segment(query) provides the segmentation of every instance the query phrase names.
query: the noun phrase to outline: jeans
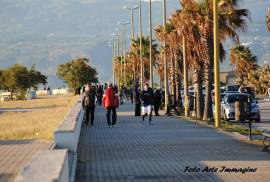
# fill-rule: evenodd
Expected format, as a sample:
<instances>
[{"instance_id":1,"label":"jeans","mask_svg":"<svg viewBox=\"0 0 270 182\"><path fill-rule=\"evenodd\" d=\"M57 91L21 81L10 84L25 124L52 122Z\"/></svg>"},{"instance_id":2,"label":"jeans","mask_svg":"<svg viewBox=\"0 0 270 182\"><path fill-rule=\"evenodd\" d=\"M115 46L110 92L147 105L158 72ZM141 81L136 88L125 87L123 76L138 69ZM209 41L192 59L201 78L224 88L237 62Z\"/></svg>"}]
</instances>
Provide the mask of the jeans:
<instances>
[{"instance_id":1,"label":"jeans","mask_svg":"<svg viewBox=\"0 0 270 182\"><path fill-rule=\"evenodd\" d=\"M95 106L86 106L85 109L85 124L88 125L89 123L89 118L91 121L91 125L93 125L94 120L94 116Z\"/></svg>"},{"instance_id":2,"label":"jeans","mask_svg":"<svg viewBox=\"0 0 270 182\"><path fill-rule=\"evenodd\" d=\"M110 127L112 125L110 124L115 125L116 123L117 116L116 112L116 108L114 107L107 107L107 114L106 112L107 122ZM112 117L112 124L111 122L111 118ZM111 116L111 112L112 112L112 116Z\"/></svg>"}]
</instances>

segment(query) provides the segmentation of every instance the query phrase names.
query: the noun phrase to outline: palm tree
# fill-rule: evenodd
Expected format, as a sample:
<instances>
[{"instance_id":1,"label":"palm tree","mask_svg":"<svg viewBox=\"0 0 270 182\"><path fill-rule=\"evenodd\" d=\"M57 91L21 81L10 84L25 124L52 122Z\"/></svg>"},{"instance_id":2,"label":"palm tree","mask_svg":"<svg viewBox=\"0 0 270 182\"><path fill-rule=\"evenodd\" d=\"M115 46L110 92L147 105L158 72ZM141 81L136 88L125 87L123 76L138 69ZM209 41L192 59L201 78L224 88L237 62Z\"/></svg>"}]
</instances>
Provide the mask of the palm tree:
<instances>
[{"instance_id":1,"label":"palm tree","mask_svg":"<svg viewBox=\"0 0 270 182\"><path fill-rule=\"evenodd\" d=\"M185 41L187 49L186 56L186 60L188 60L188 65L189 69L192 69L194 74L193 77L193 82L195 87L196 97L198 102L196 103L197 117L199 119L201 119L203 109L202 86L202 81L203 77L202 74L203 64L202 66L203 60L203 54L201 54L203 51L203 46L201 40L200 30L198 26L196 21L192 21L190 20L195 19L195 14L191 13L193 6L188 0L186 3L182 4L183 9L175 12L172 17L172 21L180 37L185 39Z\"/></svg>"},{"instance_id":2,"label":"palm tree","mask_svg":"<svg viewBox=\"0 0 270 182\"><path fill-rule=\"evenodd\" d=\"M235 70L237 77L237 81L239 85L242 85L247 86L245 83L248 77L248 73L253 70L254 70L258 67L257 64L257 57L253 55L249 47L246 47L242 45L238 45L236 46L231 48L230 51L230 60L232 65L235 65Z\"/></svg>"},{"instance_id":3,"label":"palm tree","mask_svg":"<svg viewBox=\"0 0 270 182\"><path fill-rule=\"evenodd\" d=\"M173 102L177 104L179 101L179 91L181 74L181 68L180 66L182 62L182 54L179 43L180 38L177 33L170 19L168 21L165 26L166 27L160 25L155 29L156 33L157 39L162 42L165 41L167 42L166 47L166 57L169 58L168 64L170 69L168 73L168 77L170 78L171 87L170 92L171 90L171 95L173 95ZM164 53L162 51L160 55L160 60L159 64L163 67L159 69L160 71L160 76L162 79L164 75L163 68L164 65L162 57ZM164 47L161 49L164 50Z\"/></svg>"},{"instance_id":4,"label":"palm tree","mask_svg":"<svg viewBox=\"0 0 270 182\"><path fill-rule=\"evenodd\" d=\"M114 58L114 64L115 68L113 69L115 69L116 77L118 85L122 85L123 84L122 69L122 58L119 56L118 56Z\"/></svg>"},{"instance_id":5,"label":"palm tree","mask_svg":"<svg viewBox=\"0 0 270 182\"><path fill-rule=\"evenodd\" d=\"M268 8L268 11L266 19L266 22L267 26L269 32L270 30L270 5Z\"/></svg>"},{"instance_id":6,"label":"palm tree","mask_svg":"<svg viewBox=\"0 0 270 182\"><path fill-rule=\"evenodd\" d=\"M179 11L174 15L174 23L179 34L184 36L186 35L190 36L186 39L196 53L200 61L202 61L204 65L204 75L206 90L205 101L204 114L203 119L206 120L212 115L211 102L211 88L213 81L213 23L213 10L212 6L208 6L214 1L210 0L199 1L193 0L182 0L182 5L183 9ZM239 0L228 1L226 0L219 0L218 7L219 5L219 32L220 55L220 59L223 60L225 55L225 52L222 44L227 38L231 38L233 40L237 43L239 42L239 38L237 32L240 30L244 31L246 27L246 19L248 16L248 10L238 8Z\"/></svg>"},{"instance_id":7,"label":"palm tree","mask_svg":"<svg viewBox=\"0 0 270 182\"><path fill-rule=\"evenodd\" d=\"M150 44L149 37L142 36L142 54L144 65L143 64L144 72L144 80L149 80L150 70L149 71L150 66L150 62L149 58L150 52L149 47ZM140 53L140 38L138 38L133 40L132 39L131 47L130 47L132 58L137 63L136 65L137 69L139 67ZM158 50L158 46L153 39L152 44L153 63L154 68L155 67L157 66Z\"/></svg>"}]
</instances>

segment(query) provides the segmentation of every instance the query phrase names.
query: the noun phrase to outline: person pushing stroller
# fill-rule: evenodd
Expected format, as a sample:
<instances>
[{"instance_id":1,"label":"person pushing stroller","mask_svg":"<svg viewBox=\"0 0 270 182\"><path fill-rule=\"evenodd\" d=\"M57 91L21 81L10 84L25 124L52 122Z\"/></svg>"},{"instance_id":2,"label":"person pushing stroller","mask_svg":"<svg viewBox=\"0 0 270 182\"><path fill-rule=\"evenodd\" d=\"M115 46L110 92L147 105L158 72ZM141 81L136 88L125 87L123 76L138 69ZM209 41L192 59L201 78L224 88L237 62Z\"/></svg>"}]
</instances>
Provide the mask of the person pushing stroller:
<instances>
[{"instance_id":1,"label":"person pushing stroller","mask_svg":"<svg viewBox=\"0 0 270 182\"><path fill-rule=\"evenodd\" d=\"M144 89L141 93L140 97L142 105L142 120L144 121L146 116L150 115L149 116L149 124L152 125L153 125L152 120L152 107L154 99L154 94L152 88L151 89L147 83L144 85Z\"/></svg>"}]
</instances>

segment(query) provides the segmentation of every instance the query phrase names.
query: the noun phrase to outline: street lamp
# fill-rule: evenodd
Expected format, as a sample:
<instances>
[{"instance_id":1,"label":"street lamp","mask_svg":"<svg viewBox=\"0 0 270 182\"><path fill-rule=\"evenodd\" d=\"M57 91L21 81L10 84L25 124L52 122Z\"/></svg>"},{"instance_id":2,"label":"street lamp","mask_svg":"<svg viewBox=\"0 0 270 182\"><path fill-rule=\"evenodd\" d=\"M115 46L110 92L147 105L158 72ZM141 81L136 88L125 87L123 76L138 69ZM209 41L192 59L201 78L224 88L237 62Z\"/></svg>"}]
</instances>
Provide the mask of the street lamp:
<instances>
[{"instance_id":1,"label":"street lamp","mask_svg":"<svg viewBox=\"0 0 270 182\"><path fill-rule=\"evenodd\" d=\"M141 90L143 89L144 73L143 74L144 65L143 61L142 48L142 2L143 1L139 0L139 24L140 40L140 78L141 76L140 81L140 86Z\"/></svg>"},{"instance_id":2,"label":"street lamp","mask_svg":"<svg viewBox=\"0 0 270 182\"><path fill-rule=\"evenodd\" d=\"M140 8L137 6L131 8L131 7L124 6L123 8L129 10L130 11L131 25L131 37L133 40L135 36L134 29L134 11Z\"/></svg>"},{"instance_id":3,"label":"street lamp","mask_svg":"<svg viewBox=\"0 0 270 182\"><path fill-rule=\"evenodd\" d=\"M123 44L122 51L122 55L124 59L124 84L126 87L126 35L125 37L126 33L126 25L130 24L128 23L130 22L126 22L124 23L119 22L117 23L123 27L122 38L122 46Z\"/></svg>"},{"instance_id":4,"label":"street lamp","mask_svg":"<svg viewBox=\"0 0 270 182\"><path fill-rule=\"evenodd\" d=\"M168 110L168 100L169 102L168 93L168 74L167 69L168 65L167 67L166 52L166 43L165 38L163 43L164 51L163 59L164 67L164 78L165 100L165 107L166 113L168 113L167 108ZM165 30L166 28L166 12L167 14L166 9L166 0L163 0L163 25Z\"/></svg>"},{"instance_id":5,"label":"street lamp","mask_svg":"<svg viewBox=\"0 0 270 182\"><path fill-rule=\"evenodd\" d=\"M150 48L149 46L150 52L149 50L150 56L149 60L150 64L149 62L150 66L150 87L153 88L153 67L152 52L152 0L149 0L149 44Z\"/></svg>"},{"instance_id":6,"label":"street lamp","mask_svg":"<svg viewBox=\"0 0 270 182\"><path fill-rule=\"evenodd\" d=\"M120 35L118 31L118 29L116 29L116 50L117 48L116 52L116 56L118 57L122 56L120 54ZM118 73L117 85L119 86L120 83L121 71L120 69L120 73ZM117 74L115 72L115 74L117 78Z\"/></svg>"},{"instance_id":7,"label":"street lamp","mask_svg":"<svg viewBox=\"0 0 270 182\"><path fill-rule=\"evenodd\" d=\"M220 77L219 58L219 45L218 22L218 1L216 0L213 1L214 17L214 56L214 72L215 90L215 127L221 127L221 106L220 101L221 103L220 96Z\"/></svg>"},{"instance_id":8,"label":"street lamp","mask_svg":"<svg viewBox=\"0 0 270 182\"><path fill-rule=\"evenodd\" d=\"M113 53L112 60L112 68L113 80L113 84L115 84L115 65L114 61L115 63L116 53L117 55L116 50L117 52L116 47L116 40L114 32L112 35L113 36L112 45L112 55Z\"/></svg>"},{"instance_id":9,"label":"street lamp","mask_svg":"<svg viewBox=\"0 0 270 182\"><path fill-rule=\"evenodd\" d=\"M131 15L131 38L133 41L135 36L134 33L134 11L138 9L140 7L136 6L132 8L130 8L126 6L125 6L122 8L129 10L131 14L130 17ZM135 63L133 60L133 84L135 84L136 76Z\"/></svg>"}]
</instances>

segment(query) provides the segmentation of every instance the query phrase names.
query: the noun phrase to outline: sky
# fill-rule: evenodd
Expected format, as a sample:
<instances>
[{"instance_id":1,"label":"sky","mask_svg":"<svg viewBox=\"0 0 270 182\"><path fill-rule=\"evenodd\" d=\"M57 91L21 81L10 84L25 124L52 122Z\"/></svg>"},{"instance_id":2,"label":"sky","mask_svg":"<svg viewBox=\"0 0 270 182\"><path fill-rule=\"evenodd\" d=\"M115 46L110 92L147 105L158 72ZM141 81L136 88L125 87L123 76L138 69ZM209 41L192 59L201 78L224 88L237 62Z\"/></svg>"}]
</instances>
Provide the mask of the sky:
<instances>
[{"instance_id":1,"label":"sky","mask_svg":"<svg viewBox=\"0 0 270 182\"><path fill-rule=\"evenodd\" d=\"M116 31L118 21L125 22L130 20L129 12L122 7L127 6L131 7L138 4L138 0L0 0L0 69L5 68L16 63L21 63L28 66L34 65L45 74L49 76L49 85L52 87L59 87L64 84L57 78L56 73L57 66L75 58L83 56L90 58L90 64L98 69L100 82L110 81L112 77L111 69L112 51L109 43L112 39L112 34ZM246 45L250 46L253 52L258 56L260 65L269 60L269 55L270 35L267 30L265 24L265 17L270 0L242 0L241 6L250 9L252 22L249 22L247 33L241 33L241 41ZM153 0L153 23L154 27L158 24L162 24L162 1L158 0ZM148 35L148 1L143 2L143 32ZM179 0L167 0L168 16L176 9L179 8ZM138 14L136 11L135 16L135 34L138 34ZM221 67L225 70L231 69L227 59ZM227 48L231 46L231 42L226 42ZM130 38L130 30L128 30L128 35Z\"/></svg>"}]
</instances>

